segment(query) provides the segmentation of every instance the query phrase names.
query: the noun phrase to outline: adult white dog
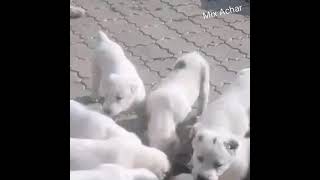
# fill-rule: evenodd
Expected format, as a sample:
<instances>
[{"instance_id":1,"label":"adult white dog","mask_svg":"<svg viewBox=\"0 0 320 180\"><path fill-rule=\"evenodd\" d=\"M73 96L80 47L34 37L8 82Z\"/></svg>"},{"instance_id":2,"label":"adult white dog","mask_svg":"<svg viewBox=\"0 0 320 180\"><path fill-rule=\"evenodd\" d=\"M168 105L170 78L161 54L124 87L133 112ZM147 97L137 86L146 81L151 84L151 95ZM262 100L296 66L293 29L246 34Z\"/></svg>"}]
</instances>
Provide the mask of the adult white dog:
<instances>
[{"instance_id":1,"label":"adult white dog","mask_svg":"<svg viewBox=\"0 0 320 180\"><path fill-rule=\"evenodd\" d=\"M193 153L191 161L193 167L192 172L193 175L196 180L239 180L245 177L249 168L250 154L250 139L245 137L246 132L249 130L249 119L250 97L250 69L245 69L240 72L238 77L228 90L218 99L210 104L198 123L195 124L194 128L196 134L192 141Z\"/></svg>"},{"instance_id":2,"label":"adult white dog","mask_svg":"<svg viewBox=\"0 0 320 180\"><path fill-rule=\"evenodd\" d=\"M148 147L144 145L133 142L125 138L113 138L106 140L80 139L70 138L70 170L82 170L91 169L96 167L101 164L107 163L111 163L121 165L127 168L145 168L156 174L159 179L162 179L166 176L170 169L170 164L166 155L166 154L155 148Z\"/></svg>"},{"instance_id":3,"label":"adult white dog","mask_svg":"<svg viewBox=\"0 0 320 180\"><path fill-rule=\"evenodd\" d=\"M106 34L101 31L99 31L98 45L95 51L95 57L92 63L92 98L97 99L99 95L104 97L105 100L103 105L103 109L105 113L113 117L123 111L131 110L131 109L135 111L139 114L143 113L144 103L146 94L144 85L141 79L134 66L126 56L123 50L120 45L113 41L108 38Z\"/></svg>"},{"instance_id":4,"label":"adult white dog","mask_svg":"<svg viewBox=\"0 0 320 180\"><path fill-rule=\"evenodd\" d=\"M142 168L132 169L127 168L114 164L102 164L96 168L88 170L82 170L70 171L70 180L158 180L157 176L150 171L146 169Z\"/></svg>"},{"instance_id":5,"label":"adult white dog","mask_svg":"<svg viewBox=\"0 0 320 180\"><path fill-rule=\"evenodd\" d=\"M125 129L117 124L110 118L98 112L89 109L83 105L73 100L70 100L70 137L76 138L95 139L108 139L114 137L123 137L129 139L138 143L142 143L135 133L129 132Z\"/></svg>"},{"instance_id":6,"label":"adult white dog","mask_svg":"<svg viewBox=\"0 0 320 180\"><path fill-rule=\"evenodd\" d=\"M148 95L146 103L146 112L148 120L148 132L149 144L153 147L155 147L164 151L168 154L177 150L179 143L175 130L177 124L183 121L191 110L194 103L199 97L199 107L197 115L200 116L207 106L209 91L209 66L206 60L197 52L191 52L179 57L174 67L173 71L169 74L167 78L162 81L157 88Z\"/></svg>"}]
</instances>

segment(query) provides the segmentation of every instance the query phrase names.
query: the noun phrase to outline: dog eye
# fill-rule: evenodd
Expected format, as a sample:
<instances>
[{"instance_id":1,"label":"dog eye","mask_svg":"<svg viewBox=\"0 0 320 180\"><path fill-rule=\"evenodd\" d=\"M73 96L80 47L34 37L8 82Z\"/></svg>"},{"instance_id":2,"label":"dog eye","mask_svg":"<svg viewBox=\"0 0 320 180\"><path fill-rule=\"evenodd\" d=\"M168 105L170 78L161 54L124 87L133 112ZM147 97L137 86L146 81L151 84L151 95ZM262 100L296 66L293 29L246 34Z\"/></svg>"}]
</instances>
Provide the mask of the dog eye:
<instances>
[{"instance_id":1,"label":"dog eye","mask_svg":"<svg viewBox=\"0 0 320 180\"><path fill-rule=\"evenodd\" d=\"M220 168L223 164L219 162L215 162L213 165L214 168L216 169Z\"/></svg>"},{"instance_id":2,"label":"dog eye","mask_svg":"<svg viewBox=\"0 0 320 180\"><path fill-rule=\"evenodd\" d=\"M200 163L202 163L204 159L203 158L202 156L198 156L197 158Z\"/></svg>"},{"instance_id":3,"label":"dog eye","mask_svg":"<svg viewBox=\"0 0 320 180\"><path fill-rule=\"evenodd\" d=\"M116 100L119 101L123 99L121 96L116 96Z\"/></svg>"}]
</instances>

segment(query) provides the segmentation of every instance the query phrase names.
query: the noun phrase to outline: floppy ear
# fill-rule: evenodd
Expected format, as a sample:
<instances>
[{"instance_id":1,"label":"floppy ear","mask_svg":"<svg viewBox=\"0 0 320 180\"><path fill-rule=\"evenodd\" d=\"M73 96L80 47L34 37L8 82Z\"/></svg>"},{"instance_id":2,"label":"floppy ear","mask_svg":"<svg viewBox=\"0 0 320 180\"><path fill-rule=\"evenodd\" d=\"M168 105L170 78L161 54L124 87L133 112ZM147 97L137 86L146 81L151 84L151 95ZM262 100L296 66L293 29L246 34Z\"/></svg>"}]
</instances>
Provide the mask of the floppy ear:
<instances>
[{"instance_id":1,"label":"floppy ear","mask_svg":"<svg viewBox=\"0 0 320 180\"><path fill-rule=\"evenodd\" d=\"M186 62L182 60L179 61L175 64L173 69L177 70L178 69L184 69L186 66Z\"/></svg>"},{"instance_id":2,"label":"floppy ear","mask_svg":"<svg viewBox=\"0 0 320 180\"><path fill-rule=\"evenodd\" d=\"M234 154L238 148L239 146L239 142L235 139L231 139L229 140L225 142L224 141L224 145L228 152L231 152L229 153Z\"/></svg>"}]
</instances>

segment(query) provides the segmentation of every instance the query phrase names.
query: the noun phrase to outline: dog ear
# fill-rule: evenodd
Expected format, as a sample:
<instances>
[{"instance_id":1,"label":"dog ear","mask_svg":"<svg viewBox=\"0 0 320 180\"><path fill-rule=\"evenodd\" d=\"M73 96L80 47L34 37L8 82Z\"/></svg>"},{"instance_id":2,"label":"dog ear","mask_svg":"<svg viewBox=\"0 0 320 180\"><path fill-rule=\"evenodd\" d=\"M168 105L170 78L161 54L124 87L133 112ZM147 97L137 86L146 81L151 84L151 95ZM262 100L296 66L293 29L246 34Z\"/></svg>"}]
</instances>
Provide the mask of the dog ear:
<instances>
[{"instance_id":1,"label":"dog ear","mask_svg":"<svg viewBox=\"0 0 320 180\"><path fill-rule=\"evenodd\" d=\"M180 69L184 69L186 66L186 62L182 60L179 61L175 64L173 69L176 70Z\"/></svg>"},{"instance_id":2,"label":"dog ear","mask_svg":"<svg viewBox=\"0 0 320 180\"><path fill-rule=\"evenodd\" d=\"M224 141L224 145L227 150L228 151L233 154L235 153L239 146L239 142L235 139L230 139L232 140L229 140L225 142Z\"/></svg>"}]
</instances>

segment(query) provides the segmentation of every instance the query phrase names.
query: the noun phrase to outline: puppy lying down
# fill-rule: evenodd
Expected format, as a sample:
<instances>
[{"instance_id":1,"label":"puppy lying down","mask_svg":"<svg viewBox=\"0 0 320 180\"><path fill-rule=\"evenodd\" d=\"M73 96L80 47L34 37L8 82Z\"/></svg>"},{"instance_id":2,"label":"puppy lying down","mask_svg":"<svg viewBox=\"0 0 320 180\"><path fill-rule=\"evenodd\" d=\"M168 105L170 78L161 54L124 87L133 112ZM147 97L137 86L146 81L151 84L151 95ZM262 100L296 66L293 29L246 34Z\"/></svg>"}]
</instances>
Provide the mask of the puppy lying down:
<instances>
[{"instance_id":1,"label":"puppy lying down","mask_svg":"<svg viewBox=\"0 0 320 180\"><path fill-rule=\"evenodd\" d=\"M70 137L76 138L95 139L108 139L114 137L122 137L136 142L141 143L140 139L133 133L128 131L114 122L111 118L100 113L89 109L83 105L73 100L70 100Z\"/></svg>"},{"instance_id":2,"label":"puppy lying down","mask_svg":"<svg viewBox=\"0 0 320 180\"><path fill-rule=\"evenodd\" d=\"M150 171L146 169L142 168L132 169L127 168L114 164L103 164L101 165L100 165L96 168L88 170L82 170L70 171L70 180L158 180L157 176Z\"/></svg>"},{"instance_id":3,"label":"puppy lying down","mask_svg":"<svg viewBox=\"0 0 320 180\"><path fill-rule=\"evenodd\" d=\"M101 164L108 163L118 164L127 168L145 168L149 170L155 174L161 180L166 176L170 169L170 164L167 157L164 153L159 150L154 148L148 147L139 143L134 142L130 139L122 138L113 138L106 140L80 139L70 138L70 170L85 170L94 168Z\"/></svg>"}]
</instances>

